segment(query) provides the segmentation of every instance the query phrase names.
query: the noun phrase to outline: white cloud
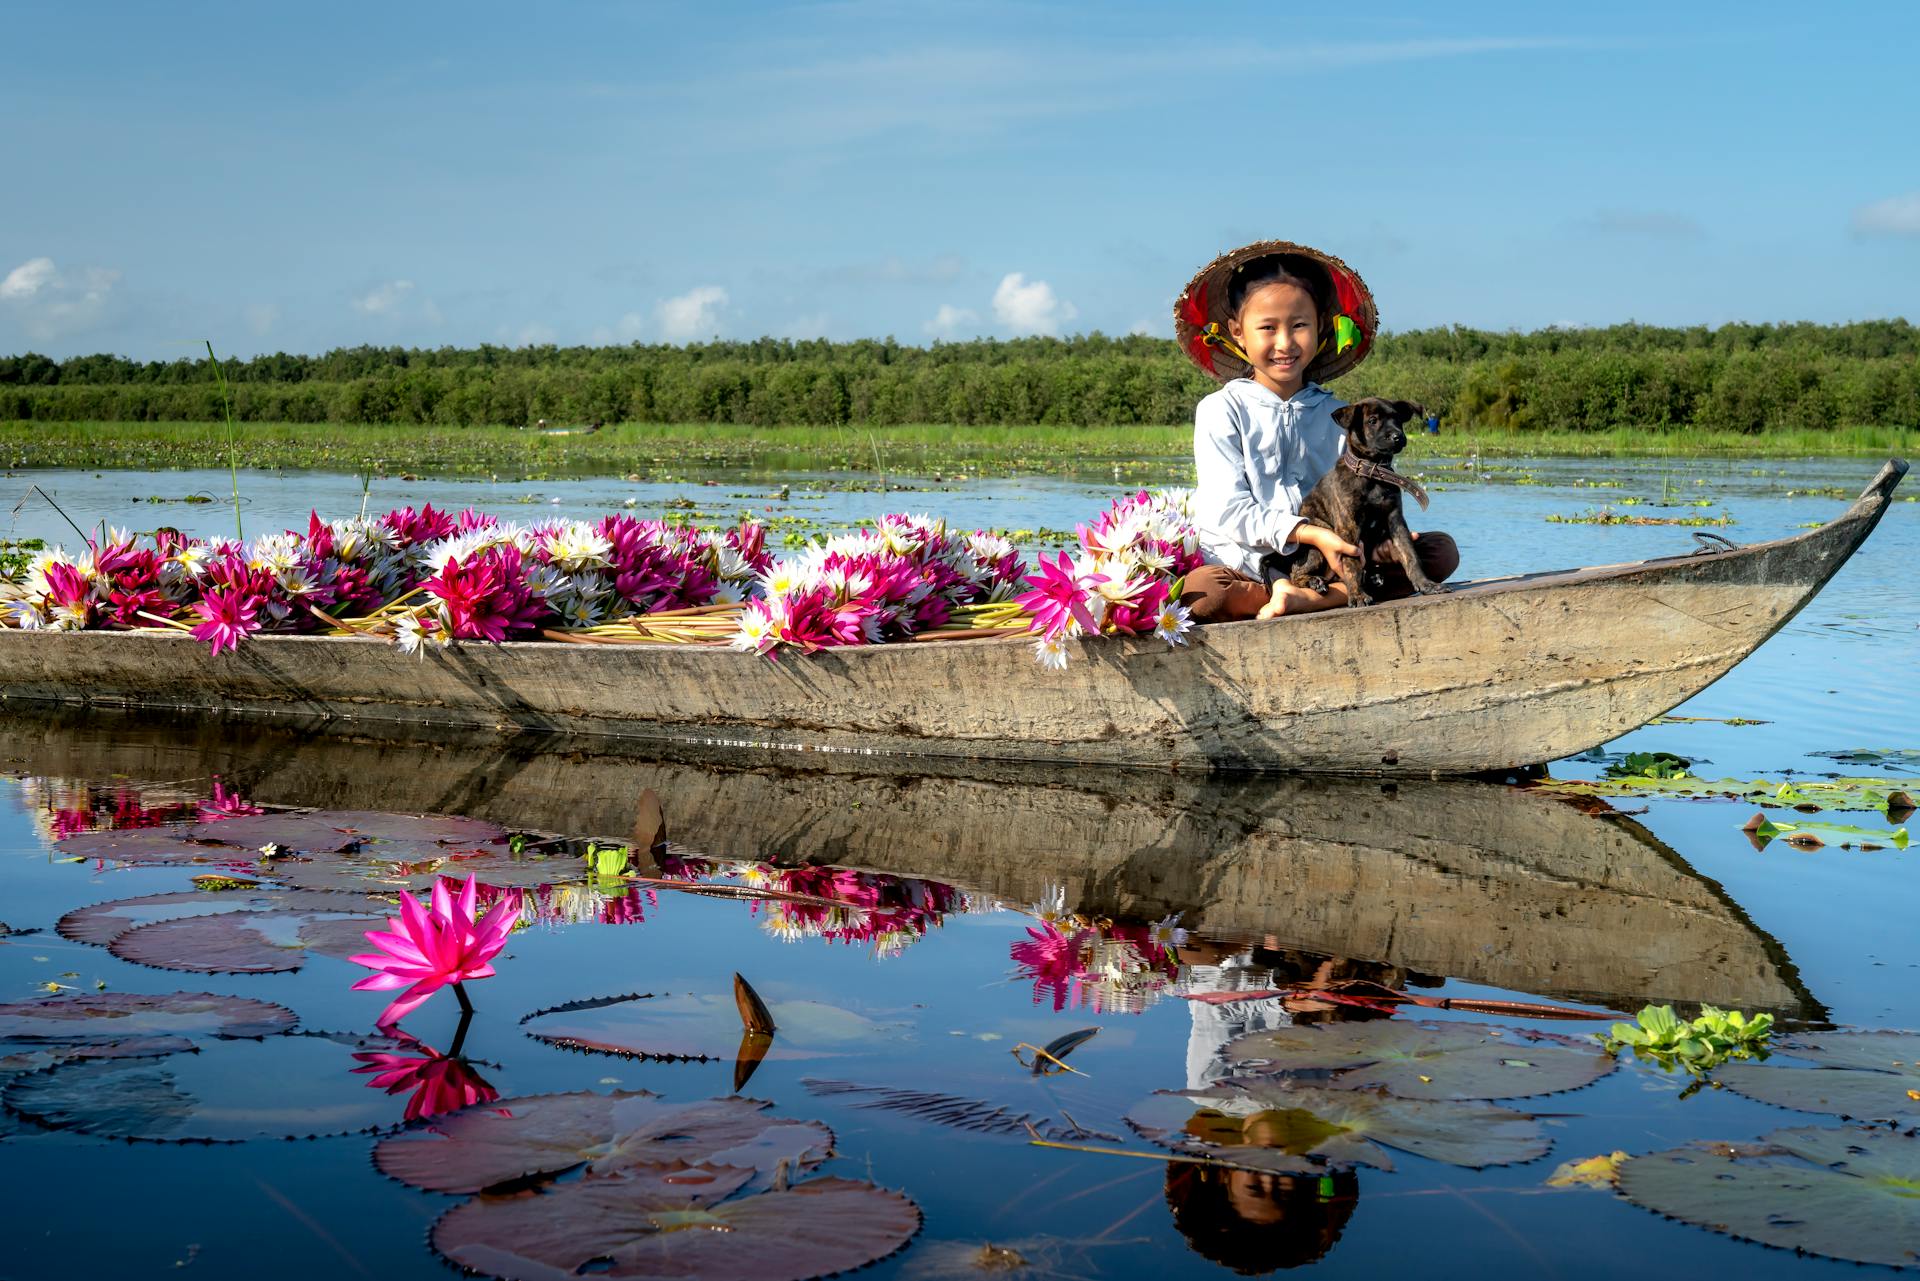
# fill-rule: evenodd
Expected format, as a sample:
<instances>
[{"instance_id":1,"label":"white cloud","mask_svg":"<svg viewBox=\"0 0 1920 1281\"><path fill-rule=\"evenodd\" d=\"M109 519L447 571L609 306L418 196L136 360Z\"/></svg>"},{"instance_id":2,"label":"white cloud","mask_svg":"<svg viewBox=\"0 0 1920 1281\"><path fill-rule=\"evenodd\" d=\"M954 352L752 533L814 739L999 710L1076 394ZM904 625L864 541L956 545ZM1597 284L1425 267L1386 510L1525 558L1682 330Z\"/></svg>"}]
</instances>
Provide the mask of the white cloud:
<instances>
[{"instance_id":1,"label":"white cloud","mask_svg":"<svg viewBox=\"0 0 1920 1281\"><path fill-rule=\"evenodd\" d=\"M400 279L386 282L375 287L365 294L352 300L352 304L355 309L367 315L379 315L392 313L414 289L414 283L409 280Z\"/></svg>"},{"instance_id":2,"label":"white cloud","mask_svg":"<svg viewBox=\"0 0 1920 1281\"><path fill-rule=\"evenodd\" d=\"M1145 319L1139 319L1127 331L1127 335L1152 336L1171 336L1164 325L1157 326Z\"/></svg>"},{"instance_id":3,"label":"white cloud","mask_svg":"<svg viewBox=\"0 0 1920 1281\"><path fill-rule=\"evenodd\" d=\"M31 298L44 288L53 283L57 276L55 264L50 258L40 257L28 261L13 269L0 284L0 298L15 300Z\"/></svg>"},{"instance_id":4,"label":"white cloud","mask_svg":"<svg viewBox=\"0 0 1920 1281\"><path fill-rule=\"evenodd\" d=\"M517 333L517 346L537 346L554 344L557 340L557 333L552 327L539 323L524 325Z\"/></svg>"},{"instance_id":5,"label":"white cloud","mask_svg":"<svg viewBox=\"0 0 1920 1281\"><path fill-rule=\"evenodd\" d=\"M723 287L703 284L686 293L663 301L657 306L657 319L660 330L668 340L681 342L712 337L717 331L720 310L728 304L729 296Z\"/></svg>"},{"instance_id":6,"label":"white cloud","mask_svg":"<svg viewBox=\"0 0 1920 1281\"><path fill-rule=\"evenodd\" d=\"M1012 272L1003 277L993 296L994 314L1001 324L1020 334L1055 334L1062 323L1077 316L1077 310L1070 302L1057 298L1050 284L1037 280L1029 282L1022 272Z\"/></svg>"},{"instance_id":7,"label":"white cloud","mask_svg":"<svg viewBox=\"0 0 1920 1281\"><path fill-rule=\"evenodd\" d=\"M1864 205L1854 211L1851 226L1856 234L1920 237L1920 191L1887 198Z\"/></svg>"},{"instance_id":8,"label":"white cloud","mask_svg":"<svg viewBox=\"0 0 1920 1281\"><path fill-rule=\"evenodd\" d=\"M111 293L121 276L118 271L92 266L74 273L62 272L50 257L37 257L15 267L0 282L0 302L4 302L20 315L23 328L31 337L44 340L94 327L105 313Z\"/></svg>"},{"instance_id":9,"label":"white cloud","mask_svg":"<svg viewBox=\"0 0 1920 1281\"><path fill-rule=\"evenodd\" d=\"M254 335L263 337L271 331L280 317L281 309L275 304L250 304L244 308L244 316L247 326Z\"/></svg>"},{"instance_id":10,"label":"white cloud","mask_svg":"<svg viewBox=\"0 0 1920 1281\"><path fill-rule=\"evenodd\" d=\"M943 303L933 318L924 324L923 328L930 335L942 338L953 338L978 335L980 318L973 310Z\"/></svg>"}]
</instances>

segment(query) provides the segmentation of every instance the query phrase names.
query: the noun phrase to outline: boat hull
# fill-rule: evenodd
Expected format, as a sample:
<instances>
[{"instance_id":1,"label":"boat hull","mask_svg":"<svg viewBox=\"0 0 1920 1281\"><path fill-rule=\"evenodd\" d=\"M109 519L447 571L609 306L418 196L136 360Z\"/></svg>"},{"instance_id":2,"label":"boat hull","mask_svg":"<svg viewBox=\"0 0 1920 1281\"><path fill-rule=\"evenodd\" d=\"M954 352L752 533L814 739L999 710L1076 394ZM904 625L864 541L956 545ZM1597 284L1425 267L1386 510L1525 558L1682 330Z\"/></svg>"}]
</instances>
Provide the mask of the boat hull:
<instances>
[{"instance_id":1,"label":"boat hull","mask_svg":"<svg viewBox=\"0 0 1920 1281\"><path fill-rule=\"evenodd\" d=\"M1066 671L1040 669L1026 640L908 643L767 658L713 647L526 642L407 655L380 639L259 635L219 658L185 634L160 631L59 633L0 631L0 698L208 711L231 710L583 735L612 735L794 750L832 750L1036 761L1406 775L1455 774L1517 768L1580 752L1641 725L1716 681L1800 610L1873 530L1906 466L1893 460L1840 519L1796 537L1721 552L1472 583L1442 593L1361 609L1195 628L1185 648L1125 636L1074 640Z\"/></svg>"}]
</instances>

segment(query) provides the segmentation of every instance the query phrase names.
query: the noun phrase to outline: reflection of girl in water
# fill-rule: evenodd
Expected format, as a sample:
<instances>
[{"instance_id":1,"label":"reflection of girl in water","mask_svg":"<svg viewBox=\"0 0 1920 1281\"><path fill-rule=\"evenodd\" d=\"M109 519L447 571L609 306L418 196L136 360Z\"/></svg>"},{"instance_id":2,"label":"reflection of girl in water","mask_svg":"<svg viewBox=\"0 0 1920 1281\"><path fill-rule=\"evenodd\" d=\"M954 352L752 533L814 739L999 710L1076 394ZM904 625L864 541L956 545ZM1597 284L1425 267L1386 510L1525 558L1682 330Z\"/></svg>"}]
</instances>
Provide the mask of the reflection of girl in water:
<instances>
[{"instance_id":1,"label":"reflection of girl in water","mask_svg":"<svg viewBox=\"0 0 1920 1281\"><path fill-rule=\"evenodd\" d=\"M1178 1161L1168 1165L1164 1193L1175 1225L1196 1253L1243 1275L1259 1275L1312 1263L1323 1257L1338 1240L1356 1204L1359 1191L1357 1177L1349 1171L1317 1176L1295 1176L1213 1168Z\"/></svg>"},{"instance_id":2,"label":"reflection of girl in water","mask_svg":"<svg viewBox=\"0 0 1920 1281\"><path fill-rule=\"evenodd\" d=\"M1223 1053L1227 1044L1241 1035L1302 1023L1382 1017L1379 1013L1359 1007L1330 1004L1306 993L1339 980L1362 978L1397 988L1408 982L1407 972L1397 967L1280 949L1270 936L1260 945L1235 946L1192 936L1177 950L1182 966L1178 989L1184 995L1301 988L1299 992L1220 1003L1189 999L1191 1025L1186 1062L1186 1087L1199 1090L1232 1074Z\"/></svg>"}]
</instances>

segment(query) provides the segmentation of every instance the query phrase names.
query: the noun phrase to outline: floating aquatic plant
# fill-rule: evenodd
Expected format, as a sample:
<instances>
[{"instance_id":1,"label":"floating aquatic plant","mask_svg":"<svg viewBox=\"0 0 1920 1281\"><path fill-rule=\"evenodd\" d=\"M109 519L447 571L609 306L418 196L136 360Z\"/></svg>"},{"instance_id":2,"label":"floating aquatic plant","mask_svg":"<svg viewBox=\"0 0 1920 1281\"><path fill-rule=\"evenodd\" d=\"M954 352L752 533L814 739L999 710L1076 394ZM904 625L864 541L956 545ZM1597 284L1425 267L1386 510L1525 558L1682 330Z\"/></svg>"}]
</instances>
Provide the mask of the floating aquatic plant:
<instances>
[{"instance_id":1,"label":"floating aquatic plant","mask_svg":"<svg viewBox=\"0 0 1920 1281\"><path fill-rule=\"evenodd\" d=\"M595 1178L678 1162L731 1167L770 1178L784 1165L795 1171L816 1165L831 1155L834 1134L819 1122L766 1115L771 1103L739 1096L674 1103L648 1092L576 1092L515 1097L441 1118L430 1128L409 1131L384 1140L375 1148L374 1163L384 1174L424 1190L449 1193L472 1193L550 1179L578 1169Z\"/></svg>"},{"instance_id":2,"label":"floating aquatic plant","mask_svg":"<svg viewBox=\"0 0 1920 1281\"><path fill-rule=\"evenodd\" d=\"M103 1137L165 1141L227 1142L310 1137L385 1130L397 1123L385 1095L371 1094L348 1072L351 1051L379 1048L380 1040L348 1035L295 1032L256 1040L215 1041L196 1053L73 1061L13 1078L0 1096L7 1106L41 1126Z\"/></svg>"},{"instance_id":3,"label":"floating aquatic plant","mask_svg":"<svg viewBox=\"0 0 1920 1281\"><path fill-rule=\"evenodd\" d=\"M383 903L349 895L338 895L343 904L267 911L236 911L159 921L120 933L107 946L109 952L123 960L159 969L197 973L285 973L303 968L310 953L346 960L360 943L368 925L378 923Z\"/></svg>"},{"instance_id":4,"label":"floating aquatic plant","mask_svg":"<svg viewBox=\"0 0 1920 1281\"><path fill-rule=\"evenodd\" d=\"M1206 1089L1158 1093L1133 1106L1126 1119L1142 1136L1184 1154L1221 1158L1279 1173L1319 1173L1329 1164L1394 1168L1387 1147L1450 1164L1478 1168L1524 1162L1546 1154L1550 1146L1534 1117L1484 1102L1403 1099L1380 1093L1302 1085L1273 1078L1249 1077L1221 1081Z\"/></svg>"},{"instance_id":5,"label":"floating aquatic plant","mask_svg":"<svg viewBox=\"0 0 1920 1281\"><path fill-rule=\"evenodd\" d=\"M1553 1093L1584 1087L1615 1069L1613 1059L1588 1043L1535 1031L1476 1023L1382 1020L1315 1025L1297 1025L1246 1034L1229 1043L1224 1053L1236 1070L1269 1073L1332 1072L1325 1084L1331 1088L1384 1090L1402 1098L1449 1100L1510 1098Z\"/></svg>"},{"instance_id":6,"label":"floating aquatic plant","mask_svg":"<svg viewBox=\"0 0 1920 1281\"><path fill-rule=\"evenodd\" d=\"M112 900L75 909L59 919L55 931L68 940L105 947L131 930L167 921L235 913L302 913L350 915L378 912L382 906L363 896L262 886L248 889L210 891L199 889Z\"/></svg>"},{"instance_id":7,"label":"floating aquatic plant","mask_svg":"<svg viewBox=\"0 0 1920 1281\"><path fill-rule=\"evenodd\" d=\"M920 1229L921 1211L907 1196L866 1183L830 1176L741 1197L732 1197L749 1172L699 1167L659 1167L609 1178L578 1181L519 1196L475 1198L447 1212L430 1230L433 1248L461 1268L504 1278L557 1278L588 1274L618 1278L698 1277L706 1281L803 1281L860 1267L897 1252Z\"/></svg>"},{"instance_id":8,"label":"floating aquatic plant","mask_svg":"<svg viewBox=\"0 0 1920 1281\"><path fill-rule=\"evenodd\" d=\"M1733 1063L1716 1074L1716 1079L1737 1093L1778 1106L1837 1115L1859 1121L1883 1121L1920 1126L1920 1033L1893 1031L1838 1031L1822 1033L1804 1033L1776 1042L1773 1052L1815 1065L1809 1070L1770 1061L1766 1066Z\"/></svg>"},{"instance_id":9,"label":"floating aquatic plant","mask_svg":"<svg viewBox=\"0 0 1920 1281\"><path fill-rule=\"evenodd\" d=\"M1719 1232L1768 1245L1860 1263L1910 1267L1920 1255L1920 1138L1884 1130L1808 1128L1778 1130L1751 1144L1698 1143L1635 1157L1619 1167L1618 1188L1628 1200L1661 1214Z\"/></svg>"},{"instance_id":10,"label":"floating aquatic plant","mask_svg":"<svg viewBox=\"0 0 1920 1281\"><path fill-rule=\"evenodd\" d=\"M1680 1018L1670 1006L1648 1006L1641 1009L1634 1024L1615 1023L1607 1036L1596 1036L1610 1056L1631 1048L1636 1058L1669 1071L1680 1069L1697 1078L1730 1061L1767 1057L1773 1022L1772 1015L1763 1012L1749 1016L1739 1011L1726 1011L1704 1004L1699 1015L1690 1020Z\"/></svg>"},{"instance_id":11,"label":"floating aquatic plant","mask_svg":"<svg viewBox=\"0 0 1920 1281\"><path fill-rule=\"evenodd\" d=\"M291 1031L299 1021L292 1011L278 1004L251 998L200 993L175 992L156 994L116 993L81 994L41 1001L0 1004L0 1040L55 1044L99 1044L154 1037L185 1038L256 1038Z\"/></svg>"},{"instance_id":12,"label":"floating aquatic plant","mask_svg":"<svg viewBox=\"0 0 1920 1281\"><path fill-rule=\"evenodd\" d=\"M636 994L574 1002L527 1016L521 1023L528 1036L565 1048L644 1058L701 1060L736 1057L743 1029L737 1003L730 992L726 995L688 994ZM778 1030L763 1057L770 1059L801 1059L837 1055L903 1035L904 1025L882 1023L854 1011L813 1000L772 1001L767 1007Z\"/></svg>"},{"instance_id":13,"label":"floating aquatic plant","mask_svg":"<svg viewBox=\"0 0 1920 1281\"><path fill-rule=\"evenodd\" d=\"M392 1001L376 1020L381 1027L396 1024L443 986L452 985L463 1009L471 1009L463 984L466 980L490 977L496 972L490 962L502 949L519 913L517 897L502 897L485 916L476 919L477 881L471 876L457 894L449 893L447 880L435 881L429 906L403 890L399 896L400 916L388 920L388 930L364 932L379 952L356 954L347 959L377 972L353 984L353 990L406 990Z\"/></svg>"}]
</instances>

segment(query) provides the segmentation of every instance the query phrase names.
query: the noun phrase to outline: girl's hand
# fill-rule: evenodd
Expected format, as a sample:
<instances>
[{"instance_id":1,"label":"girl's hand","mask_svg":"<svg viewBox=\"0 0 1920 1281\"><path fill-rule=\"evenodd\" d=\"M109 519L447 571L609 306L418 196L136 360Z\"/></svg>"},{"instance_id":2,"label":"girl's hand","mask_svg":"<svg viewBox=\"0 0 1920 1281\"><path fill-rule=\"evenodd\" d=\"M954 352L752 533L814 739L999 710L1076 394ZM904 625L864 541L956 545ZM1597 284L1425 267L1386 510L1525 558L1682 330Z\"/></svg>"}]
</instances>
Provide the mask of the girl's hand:
<instances>
[{"instance_id":1,"label":"girl's hand","mask_svg":"<svg viewBox=\"0 0 1920 1281\"><path fill-rule=\"evenodd\" d=\"M1320 526L1303 523L1296 527L1293 536L1295 542L1316 548L1326 557L1331 565L1337 565L1336 556L1359 558L1360 547L1341 538L1330 530Z\"/></svg>"}]
</instances>

